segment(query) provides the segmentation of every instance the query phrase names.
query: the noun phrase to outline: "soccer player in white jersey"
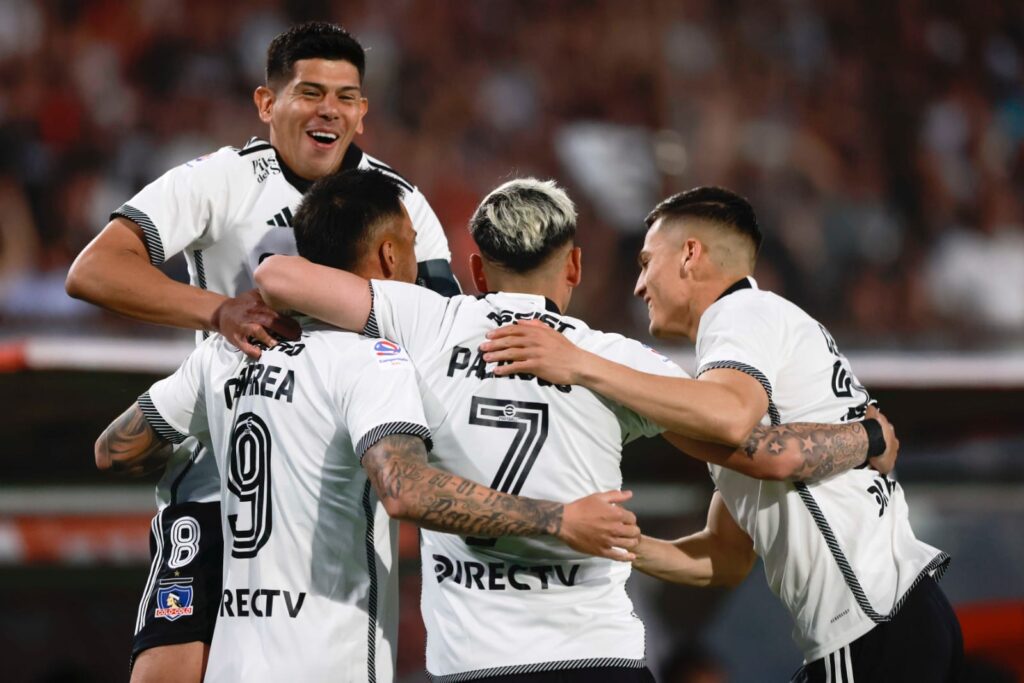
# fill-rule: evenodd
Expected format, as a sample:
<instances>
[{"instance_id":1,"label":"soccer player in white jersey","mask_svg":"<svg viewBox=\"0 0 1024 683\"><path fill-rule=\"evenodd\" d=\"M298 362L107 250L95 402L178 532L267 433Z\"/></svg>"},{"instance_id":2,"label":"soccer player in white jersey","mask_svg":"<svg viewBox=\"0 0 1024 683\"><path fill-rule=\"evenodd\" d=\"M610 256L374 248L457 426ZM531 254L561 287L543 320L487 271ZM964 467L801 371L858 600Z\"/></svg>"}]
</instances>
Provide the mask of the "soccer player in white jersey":
<instances>
[{"instance_id":1,"label":"soccer player in white jersey","mask_svg":"<svg viewBox=\"0 0 1024 683\"><path fill-rule=\"evenodd\" d=\"M360 150L352 141L362 130L368 103L361 88L365 61L362 46L338 25L307 22L276 37L268 49L266 82L253 95L260 119L269 126L269 143L255 138L241 148L227 147L169 170L113 213L110 223L74 262L67 280L68 293L136 319L202 331L200 338L215 330L249 355L259 355L250 337L266 344L272 332L293 338L298 332L293 322L272 312L253 291L252 273L259 260L272 253L296 253L291 225L292 214L311 182L340 168L376 168L396 179L405 191L403 201L416 230L420 281L447 295L459 292L448 265L450 257L443 229L421 193L382 163ZM167 465L157 489L158 513L152 522L152 566L139 607L132 650L134 683L158 681L198 682L213 629L219 590L221 548L216 467L193 440L181 445ZM192 612L171 618L161 602L160 582L183 574L193 578ZM191 286L172 281L156 267L182 250L188 263Z\"/></svg>"},{"instance_id":2,"label":"soccer player in white jersey","mask_svg":"<svg viewBox=\"0 0 1024 683\"><path fill-rule=\"evenodd\" d=\"M480 251L470 262L481 296L441 297L425 289L396 282L366 281L350 273L324 268L295 257L270 257L256 271L257 282L272 305L301 311L402 344L423 377L435 402L447 407L447 417L434 434L434 456L443 469L486 482L503 491L560 501L621 486L621 445L637 437L658 434L661 429L631 410L584 389L541 381L528 373L499 378L477 349L487 333L514 320L537 320L598 354L659 375L681 377L686 375L666 358L633 340L595 330L563 313L581 276L580 250L575 245L575 211L570 199L553 183L524 179L509 182L487 196L475 213L470 229ZM424 532L421 550L424 573L422 611L427 630L427 669L436 681L518 681L569 680L651 681L645 662L644 630L624 589L630 567L607 559L583 556L552 539L484 538ZM866 458L867 439L860 426L827 426L825 434L805 425L807 435L843 441L835 460L808 461L789 443L776 458L765 440L746 452L711 445L693 446L700 456L762 476L820 476L824 469L850 467Z\"/></svg>"},{"instance_id":3,"label":"soccer player in white jersey","mask_svg":"<svg viewBox=\"0 0 1024 683\"><path fill-rule=\"evenodd\" d=\"M614 504L627 498L619 491L606 492L567 505L501 493L427 465L431 437L414 369L405 350L393 341L364 337L313 321L305 325L299 341L279 343L251 361L219 335L204 341L173 375L155 384L97 441L96 455L99 466L145 467L172 443L194 434L209 446L221 472L222 527L229 546L224 563L224 587L205 680L211 683L300 681L304 683L391 682L394 677L397 625L397 518L432 529L483 537L551 535L583 551L618 556L612 545L633 545L640 534L632 514ZM349 269L365 278L415 280L414 231L400 200L402 187L378 171L353 171L330 175L314 185L294 219L298 251L316 263ZM192 581L182 575L160 585L170 615L185 616L192 603ZM445 419L443 406L435 406L437 420Z\"/></svg>"},{"instance_id":4,"label":"soccer player in white jersey","mask_svg":"<svg viewBox=\"0 0 1024 683\"><path fill-rule=\"evenodd\" d=\"M865 417L871 399L827 330L791 302L758 288L751 275L762 236L753 210L743 197L719 188L699 188L666 199L647 216L648 233L640 256L641 271L635 292L648 304L652 335L689 338L696 344L698 380L663 378L610 362L542 329L518 326L495 332L484 359L512 361L495 373L530 372L559 384L583 385L675 431L725 444L736 444L774 424L785 434L790 422L804 420L853 424ZM907 503L899 483L869 468L858 468L815 483L763 482L711 464L710 470L716 486L705 531L671 542L643 538L635 567L668 580L692 584L735 583L749 572L755 553L763 559L769 584L795 620L794 638L806 658L796 681L957 681L963 645L956 616L936 583L950 560L944 553L916 539L909 524ZM869 418L861 422L878 442L878 426ZM807 451L823 448L808 439Z\"/></svg>"}]
</instances>

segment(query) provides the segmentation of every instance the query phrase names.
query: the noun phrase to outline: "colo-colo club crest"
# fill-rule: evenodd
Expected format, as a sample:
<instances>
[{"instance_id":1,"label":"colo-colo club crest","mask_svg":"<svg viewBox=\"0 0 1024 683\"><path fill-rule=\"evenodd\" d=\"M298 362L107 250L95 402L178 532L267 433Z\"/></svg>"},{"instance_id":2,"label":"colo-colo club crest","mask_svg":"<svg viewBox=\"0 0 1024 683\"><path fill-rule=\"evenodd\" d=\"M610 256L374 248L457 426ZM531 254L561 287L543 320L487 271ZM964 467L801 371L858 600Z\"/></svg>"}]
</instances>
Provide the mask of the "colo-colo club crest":
<instances>
[{"instance_id":1,"label":"colo-colo club crest","mask_svg":"<svg viewBox=\"0 0 1024 683\"><path fill-rule=\"evenodd\" d=\"M189 616L193 614L193 596L192 579L174 578L176 579L161 580L157 595L157 606L154 616L172 621L184 616Z\"/></svg>"}]
</instances>

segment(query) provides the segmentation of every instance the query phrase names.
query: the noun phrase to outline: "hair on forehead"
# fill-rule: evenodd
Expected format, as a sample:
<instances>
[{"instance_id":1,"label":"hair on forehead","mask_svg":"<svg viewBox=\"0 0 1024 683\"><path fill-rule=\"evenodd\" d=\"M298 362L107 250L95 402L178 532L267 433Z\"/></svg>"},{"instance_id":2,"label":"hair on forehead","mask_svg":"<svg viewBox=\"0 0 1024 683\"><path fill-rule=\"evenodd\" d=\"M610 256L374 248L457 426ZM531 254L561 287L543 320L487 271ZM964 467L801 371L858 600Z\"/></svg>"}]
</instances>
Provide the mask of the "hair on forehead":
<instances>
[{"instance_id":1,"label":"hair on forehead","mask_svg":"<svg viewBox=\"0 0 1024 683\"><path fill-rule=\"evenodd\" d=\"M577 210L568 196L554 181L527 177L506 182L487 195L476 210L470 222L470 232L482 254L492 261L520 273L532 270L543 263L556 250L575 239Z\"/></svg>"},{"instance_id":2,"label":"hair on forehead","mask_svg":"<svg viewBox=\"0 0 1024 683\"><path fill-rule=\"evenodd\" d=\"M659 203L646 217L645 222L648 228L660 219L664 222L667 220L689 218L701 219L717 226L725 227L745 237L752 243L754 257L759 252L763 239L754 210L750 204L744 197L720 187L702 186L672 196Z\"/></svg>"},{"instance_id":3,"label":"hair on forehead","mask_svg":"<svg viewBox=\"0 0 1024 683\"><path fill-rule=\"evenodd\" d=\"M360 43L338 24L324 22L310 21L293 26L273 39L268 49L266 67L266 81L268 85L278 85L290 81L293 76L295 62L305 59L319 59L347 61L357 68L361 83L365 74L365 52Z\"/></svg>"},{"instance_id":4,"label":"hair on forehead","mask_svg":"<svg viewBox=\"0 0 1024 683\"><path fill-rule=\"evenodd\" d=\"M354 270L372 243L377 229L389 221L403 219L404 211L401 200L405 192L397 180L376 170L352 169L328 175L314 183L305 195L293 218L293 228L298 254L313 262L345 270Z\"/></svg>"}]
</instances>

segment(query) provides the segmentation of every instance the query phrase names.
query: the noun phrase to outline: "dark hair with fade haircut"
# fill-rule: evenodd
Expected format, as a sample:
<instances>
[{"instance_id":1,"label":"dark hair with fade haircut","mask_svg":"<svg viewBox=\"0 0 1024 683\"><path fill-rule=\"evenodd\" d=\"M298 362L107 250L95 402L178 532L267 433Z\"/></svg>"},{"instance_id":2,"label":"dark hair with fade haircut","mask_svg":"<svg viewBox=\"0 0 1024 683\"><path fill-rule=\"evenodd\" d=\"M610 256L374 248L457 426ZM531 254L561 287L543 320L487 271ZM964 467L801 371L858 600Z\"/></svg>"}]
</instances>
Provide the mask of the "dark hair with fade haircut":
<instances>
[{"instance_id":1,"label":"dark hair with fade haircut","mask_svg":"<svg viewBox=\"0 0 1024 683\"><path fill-rule=\"evenodd\" d=\"M266 67L266 81L268 86L291 80L295 62L305 59L341 60L350 62L357 68L361 83L365 74L365 53L361 44L339 25L333 23L312 21L295 25L275 37L268 48Z\"/></svg>"},{"instance_id":2,"label":"dark hair with fade haircut","mask_svg":"<svg viewBox=\"0 0 1024 683\"><path fill-rule=\"evenodd\" d=\"M517 273L529 272L543 263L554 250L574 240L576 231L576 213L574 205L565 192L553 180L543 181L527 177L506 182L487 195L474 213L469 226L472 237L483 255L490 260Z\"/></svg>"},{"instance_id":3,"label":"dark hair with fade haircut","mask_svg":"<svg viewBox=\"0 0 1024 683\"><path fill-rule=\"evenodd\" d=\"M376 170L351 169L326 176L314 183L305 195L292 220L298 254L313 262L330 267L351 271L356 267L370 244L376 228L390 219L400 220L403 215L402 197L405 191L396 180Z\"/></svg>"},{"instance_id":4,"label":"dark hair with fade haircut","mask_svg":"<svg viewBox=\"0 0 1024 683\"><path fill-rule=\"evenodd\" d=\"M672 196L659 203L646 217L645 223L649 229L658 219L675 219L687 217L701 219L728 226L750 239L753 244L755 258L760 249L763 239L754 210L745 198L724 188L711 186L701 186Z\"/></svg>"}]
</instances>

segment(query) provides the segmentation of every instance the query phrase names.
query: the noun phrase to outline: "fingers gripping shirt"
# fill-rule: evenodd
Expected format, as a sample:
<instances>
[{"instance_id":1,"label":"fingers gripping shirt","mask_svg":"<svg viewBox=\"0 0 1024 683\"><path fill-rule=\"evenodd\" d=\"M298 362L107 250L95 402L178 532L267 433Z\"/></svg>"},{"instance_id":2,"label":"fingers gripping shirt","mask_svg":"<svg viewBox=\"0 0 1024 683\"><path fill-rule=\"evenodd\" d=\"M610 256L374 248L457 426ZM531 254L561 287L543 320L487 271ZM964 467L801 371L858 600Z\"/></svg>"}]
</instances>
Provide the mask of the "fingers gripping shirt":
<instances>
[{"instance_id":1,"label":"fingers gripping shirt","mask_svg":"<svg viewBox=\"0 0 1024 683\"><path fill-rule=\"evenodd\" d=\"M148 393L158 422L178 431L207 428L220 473L225 554L224 588L206 678L210 681L278 681L288 678L314 682L348 680L390 680L394 670L397 606L396 527L388 518L359 462L364 451L390 434L409 434L430 440L414 370L406 352L395 343L308 324L301 340L267 350L259 361L248 361L219 337L205 341L174 375L155 384Z\"/></svg>"},{"instance_id":2,"label":"fingers gripping shirt","mask_svg":"<svg viewBox=\"0 0 1024 683\"><path fill-rule=\"evenodd\" d=\"M895 614L909 590L927 573L940 574L949 557L915 538L909 523L906 501L899 483L868 468L855 469L811 485L759 481L711 464L710 471L731 515L754 541L756 553L763 558L768 582L795 620L794 639L810 662L848 643ZM764 423L812 422L835 423L861 420L870 397L827 330L791 302L757 288L751 277L745 286L723 296L706 310L699 323L696 348L699 374L720 367L746 372L762 384L770 401Z\"/></svg>"},{"instance_id":3,"label":"fingers gripping shirt","mask_svg":"<svg viewBox=\"0 0 1024 683\"><path fill-rule=\"evenodd\" d=\"M173 168L138 192L112 215L128 218L140 226L151 262L157 265L184 251L192 285L233 297L254 288L253 273L262 260L272 254L296 254L291 221L309 182L297 177L280 161L274 148L267 142L254 138L242 148L226 147ZM342 162L342 168L375 169L392 176L404 186L404 201L417 234L416 255L429 282L450 292L458 290L448 263L450 256L444 232L429 204L419 190L378 160L351 144ZM216 501L217 493L216 472L211 458L203 456L195 465L189 464L190 448L172 459L158 487L158 499L162 507L171 500L172 482L178 501ZM197 332L197 343L209 334Z\"/></svg>"},{"instance_id":4,"label":"fingers gripping shirt","mask_svg":"<svg viewBox=\"0 0 1024 683\"><path fill-rule=\"evenodd\" d=\"M373 306L366 328L406 347L427 388L425 403L440 407L445 417L435 433L434 457L439 467L508 493L566 502L592 493L621 487L622 444L635 438L659 433L661 428L582 387L557 386L528 374L497 378L478 350L487 332L519 318L540 320L586 349L640 370L670 376L685 376L666 358L630 339L590 329L583 321L559 314L542 296L499 292L480 297L462 296L446 299L421 288L396 282L372 281ZM630 571L629 565L578 554L552 537L485 539L423 531L422 536L423 612L428 634L427 669L437 680L452 681L492 675L566 669L583 666L643 666L644 630L623 587Z\"/></svg>"}]
</instances>

